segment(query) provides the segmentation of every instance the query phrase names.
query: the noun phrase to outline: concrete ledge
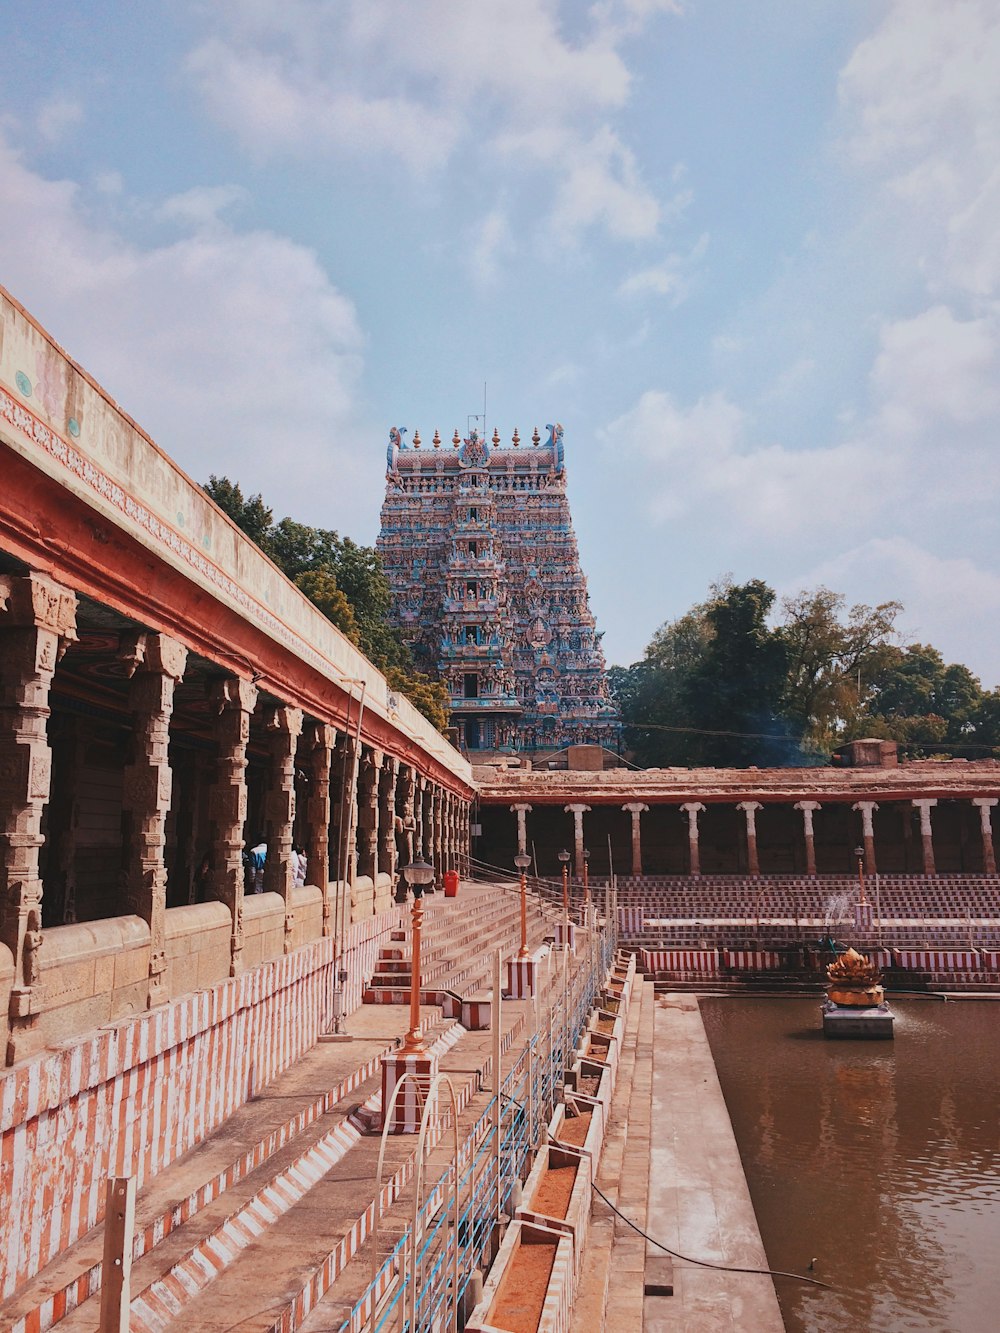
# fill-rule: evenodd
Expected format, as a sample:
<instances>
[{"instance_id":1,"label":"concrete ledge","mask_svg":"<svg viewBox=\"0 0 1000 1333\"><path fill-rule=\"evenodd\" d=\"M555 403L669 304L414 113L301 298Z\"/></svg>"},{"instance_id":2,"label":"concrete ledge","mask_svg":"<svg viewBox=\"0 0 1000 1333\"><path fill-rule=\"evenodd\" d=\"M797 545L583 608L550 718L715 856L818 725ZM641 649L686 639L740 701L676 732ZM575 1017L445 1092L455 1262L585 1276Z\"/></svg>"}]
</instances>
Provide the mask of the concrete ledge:
<instances>
[{"instance_id":1,"label":"concrete ledge","mask_svg":"<svg viewBox=\"0 0 1000 1333\"><path fill-rule=\"evenodd\" d=\"M767 1262L736 1142L696 998L673 994L658 1001L655 1013L653 1052L652 1122L657 1128L651 1140L646 1231L662 1243L694 1257L735 1266L765 1269ZM669 1298L669 1316L662 1312L659 1296L646 1299L646 1328L746 1328L758 1333L782 1333L784 1327L770 1276L723 1272L676 1262L673 1268L673 1296Z\"/></svg>"},{"instance_id":2,"label":"concrete ledge","mask_svg":"<svg viewBox=\"0 0 1000 1333\"><path fill-rule=\"evenodd\" d=\"M166 954L166 986L172 999L191 991L207 987L228 978L231 958L231 915L227 906L217 900L167 909L165 926Z\"/></svg>"},{"instance_id":3,"label":"concrete ledge","mask_svg":"<svg viewBox=\"0 0 1000 1333\"><path fill-rule=\"evenodd\" d=\"M77 923L46 929L40 954L42 981L46 997L43 1020L46 1043L57 1042L78 1031L142 1012L146 1006L149 984L150 934L148 925L139 916L124 916L91 922Z\"/></svg>"}]
</instances>

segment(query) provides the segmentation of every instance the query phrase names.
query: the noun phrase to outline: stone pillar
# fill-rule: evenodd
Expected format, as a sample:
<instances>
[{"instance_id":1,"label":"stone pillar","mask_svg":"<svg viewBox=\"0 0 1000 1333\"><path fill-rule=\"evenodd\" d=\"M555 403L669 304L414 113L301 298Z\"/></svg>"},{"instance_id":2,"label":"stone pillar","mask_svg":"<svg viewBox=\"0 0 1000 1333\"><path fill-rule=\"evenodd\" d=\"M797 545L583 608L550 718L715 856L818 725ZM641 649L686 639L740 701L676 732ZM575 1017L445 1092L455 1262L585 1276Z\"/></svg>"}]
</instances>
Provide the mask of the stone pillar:
<instances>
[{"instance_id":1,"label":"stone pillar","mask_svg":"<svg viewBox=\"0 0 1000 1333\"><path fill-rule=\"evenodd\" d=\"M861 813L862 823L864 854L864 866L866 874L873 875L877 872L874 838L873 814L879 807L875 801L861 801L853 804L852 809Z\"/></svg>"},{"instance_id":2,"label":"stone pillar","mask_svg":"<svg viewBox=\"0 0 1000 1333\"><path fill-rule=\"evenodd\" d=\"M746 838L749 873L754 877L760 874L756 837L755 816L757 810L762 808L761 803L753 801L746 801L737 804L737 808L744 812L746 823Z\"/></svg>"},{"instance_id":3,"label":"stone pillar","mask_svg":"<svg viewBox=\"0 0 1000 1333\"><path fill-rule=\"evenodd\" d=\"M352 889L357 875L357 834L359 770L360 758L359 745L351 735L345 734L339 743L341 771L341 800L338 825L338 863L336 869L336 880L345 879L348 889ZM351 898L348 892L347 901Z\"/></svg>"},{"instance_id":4,"label":"stone pillar","mask_svg":"<svg viewBox=\"0 0 1000 1333\"><path fill-rule=\"evenodd\" d=\"M584 846L583 817L584 813L590 811L591 807L585 804L575 803L564 807L565 811L574 815L574 873L582 879L583 871L583 856Z\"/></svg>"},{"instance_id":5,"label":"stone pillar","mask_svg":"<svg viewBox=\"0 0 1000 1333\"><path fill-rule=\"evenodd\" d=\"M377 884L379 853L379 790L383 752L365 747L359 773L358 818L360 836L359 859L359 874L370 877L374 888Z\"/></svg>"},{"instance_id":6,"label":"stone pillar","mask_svg":"<svg viewBox=\"0 0 1000 1333\"><path fill-rule=\"evenodd\" d=\"M706 809L704 804L696 802L690 802L681 805L680 809L688 816L689 863L689 874L693 876L700 876L700 857L698 815Z\"/></svg>"},{"instance_id":7,"label":"stone pillar","mask_svg":"<svg viewBox=\"0 0 1000 1333\"><path fill-rule=\"evenodd\" d=\"M215 680L211 693L211 702L217 712L216 735L218 746L216 769L209 798L210 896L226 904L232 915L231 956L230 976L237 976L242 971L244 874L242 858L244 833L247 809L246 754L251 716L256 705L258 693L254 685L236 676Z\"/></svg>"},{"instance_id":8,"label":"stone pillar","mask_svg":"<svg viewBox=\"0 0 1000 1333\"><path fill-rule=\"evenodd\" d=\"M302 729L302 711L286 704L269 707L266 715L265 728L269 752L268 786L265 794L263 811L267 852L264 868L264 891L279 893L285 904L285 926L284 949L286 953L291 950L294 915L291 903L291 890L294 883L294 869L292 861L293 830L295 811L295 787L294 778L297 741Z\"/></svg>"},{"instance_id":9,"label":"stone pillar","mask_svg":"<svg viewBox=\"0 0 1000 1333\"><path fill-rule=\"evenodd\" d=\"M521 803L509 806L511 811L516 814L517 822L517 846L519 855L527 855L527 842L526 815L533 809L530 804Z\"/></svg>"},{"instance_id":10,"label":"stone pillar","mask_svg":"<svg viewBox=\"0 0 1000 1333\"><path fill-rule=\"evenodd\" d=\"M795 803L794 808L802 812L803 822L803 829L806 857L806 871L809 876L816 876L816 866L813 821L813 815L815 811L821 808L821 803L814 801L800 801Z\"/></svg>"},{"instance_id":11,"label":"stone pillar","mask_svg":"<svg viewBox=\"0 0 1000 1333\"><path fill-rule=\"evenodd\" d=\"M378 870L389 876L392 888L395 888L396 877L395 806L399 764L396 759L386 756L381 771L379 821L379 845Z\"/></svg>"},{"instance_id":12,"label":"stone pillar","mask_svg":"<svg viewBox=\"0 0 1000 1333\"><path fill-rule=\"evenodd\" d=\"M978 797L972 799L972 804L979 808L981 828L983 872L987 874L996 874L996 864L991 823L991 809L999 803L997 798Z\"/></svg>"},{"instance_id":13,"label":"stone pillar","mask_svg":"<svg viewBox=\"0 0 1000 1333\"><path fill-rule=\"evenodd\" d=\"M14 967L6 1061L10 1065L34 1053L42 1047L40 970L42 885L39 872L42 814L50 793L51 759L46 732L51 681L58 661L68 644L75 640L76 595L42 574L0 575L0 939L12 952Z\"/></svg>"},{"instance_id":14,"label":"stone pillar","mask_svg":"<svg viewBox=\"0 0 1000 1333\"><path fill-rule=\"evenodd\" d=\"M622 809L631 815L631 874L637 877L642 875L641 836L640 822L642 813L648 811L648 805L638 802L623 805Z\"/></svg>"},{"instance_id":15,"label":"stone pillar","mask_svg":"<svg viewBox=\"0 0 1000 1333\"><path fill-rule=\"evenodd\" d=\"M936 874L932 834L931 817L930 810L938 803L936 798L913 799L911 803L914 808L919 810L923 860L923 874L928 875Z\"/></svg>"},{"instance_id":16,"label":"stone pillar","mask_svg":"<svg viewBox=\"0 0 1000 1333\"><path fill-rule=\"evenodd\" d=\"M322 909L322 932L324 937L330 936L333 930L330 882L332 878L330 860L330 834L332 818L330 787L336 732L333 727L318 721L309 721L305 733L305 761L308 779L306 806L306 832L305 849L307 860L307 882L320 888L323 896Z\"/></svg>"},{"instance_id":17,"label":"stone pillar","mask_svg":"<svg viewBox=\"0 0 1000 1333\"><path fill-rule=\"evenodd\" d=\"M416 790L414 770L408 765L401 765L400 777L402 785L403 829L405 848L405 864L412 864L414 859L416 823L415 806Z\"/></svg>"},{"instance_id":18,"label":"stone pillar","mask_svg":"<svg viewBox=\"0 0 1000 1333\"><path fill-rule=\"evenodd\" d=\"M470 870L471 846L471 802L460 798L458 817L458 841L457 852L459 864L458 868L462 877L468 877Z\"/></svg>"},{"instance_id":19,"label":"stone pillar","mask_svg":"<svg viewBox=\"0 0 1000 1333\"><path fill-rule=\"evenodd\" d=\"M169 1000L166 988L165 925L167 872L164 857L166 821L171 807L172 775L168 760L169 730L176 685L184 676L188 651L180 642L163 634L139 632L125 636L119 654L130 675L129 706L132 717L130 756L123 775L123 864L124 898L128 913L140 916L150 927L149 984L146 1003L149 1008Z\"/></svg>"},{"instance_id":20,"label":"stone pillar","mask_svg":"<svg viewBox=\"0 0 1000 1333\"><path fill-rule=\"evenodd\" d=\"M415 772L414 779L413 812L414 822L414 841L416 854L426 859L424 820L424 796L425 778L420 774Z\"/></svg>"},{"instance_id":21,"label":"stone pillar","mask_svg":"<svg viewBox=\"0 0 1000 1333\"><path fill-rule=\"evenodd\" d=\"M446 866L445 843L445 819L444 815L445 793L440 786L434 785L432 799L432 807L434 838L434 860L438 881L442 882Z\"/></svg>"}]
</instances>

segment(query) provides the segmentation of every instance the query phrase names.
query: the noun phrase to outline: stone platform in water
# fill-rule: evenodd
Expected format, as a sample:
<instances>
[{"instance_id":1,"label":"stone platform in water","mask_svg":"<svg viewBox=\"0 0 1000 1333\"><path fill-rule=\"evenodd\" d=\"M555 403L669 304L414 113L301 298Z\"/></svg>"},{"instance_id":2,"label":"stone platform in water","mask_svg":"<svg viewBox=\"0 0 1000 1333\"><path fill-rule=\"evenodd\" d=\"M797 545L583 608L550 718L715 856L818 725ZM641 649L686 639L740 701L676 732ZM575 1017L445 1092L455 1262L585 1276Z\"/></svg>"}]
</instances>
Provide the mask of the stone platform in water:
<instances>
[{"instance_id":1,"label":"stone platform in water","mask_svg":"<svg viewBox=\"0 0 1000 1333\"><path fill-rule=\"evenodd\" d=\"M894 1016L886 1003L870 1007L840 1006L828 1000L822 1005L823 1031L827 1038L893 1039Z\"/></svg>"}]
</instances>

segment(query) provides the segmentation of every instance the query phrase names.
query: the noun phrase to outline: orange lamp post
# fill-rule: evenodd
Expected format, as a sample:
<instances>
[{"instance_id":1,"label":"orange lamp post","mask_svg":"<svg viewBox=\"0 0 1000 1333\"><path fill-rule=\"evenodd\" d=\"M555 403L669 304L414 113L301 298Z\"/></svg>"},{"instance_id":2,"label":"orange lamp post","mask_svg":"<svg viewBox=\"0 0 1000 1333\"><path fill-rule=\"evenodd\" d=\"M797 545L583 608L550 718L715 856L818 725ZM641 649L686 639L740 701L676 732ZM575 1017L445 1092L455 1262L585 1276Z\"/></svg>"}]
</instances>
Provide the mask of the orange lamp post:
<instances>
[{"instance_id":1,"label":"orange lamp post","mask_svg":"<svg viewBox=\"0 0 1000 1333\"><path fill-rule=\"evenodd\" d=\"M866 903L865 879L864 874L864 858L865 854L864 847L859 845L854 850L854 854L857 859L858 868L860 903Z\"/></svg>"},{"instance_id":2,"label":"orange lamp post","mask_svg":"<svg viewBox=\"0 0 1000 1333\"><path fill-rule=\"evenodd\" d=\"M584 907L589 921L589 910L591 906L591 902L588 872L589 850L584 848L582 854L582 870L584 893Z\"/></svg>"},{"instance_id":3,"label":"orange lamp post","mask_svg":"<svg viewBox=\"0 0 1000 1333\"><path fill-rule=\"evenodd\" d=\"M426 1049L423 1041L420 1012L421 970L421 932L423 915L422 898L425 887L431 884L434 878L434 868L424 861L421 855L412 863L404 867L401 873L413 890L412 921L410 1014L410 1028L404 1039L401 1049L402 1054L422 1054Z\"/></svg>"},{"instance_id":4,"label":"orange lamp post","mask_svg":"<svg viewBox=\"0 0 1000 1333\"><path fill-rule=\"evenodd\" d=\"M571 858L571 853L566 850L558 852L558 858L561 864L562 870L562 881L564 914L568 915L569 909L569 862Z\"/></svg>"}]
</instances>

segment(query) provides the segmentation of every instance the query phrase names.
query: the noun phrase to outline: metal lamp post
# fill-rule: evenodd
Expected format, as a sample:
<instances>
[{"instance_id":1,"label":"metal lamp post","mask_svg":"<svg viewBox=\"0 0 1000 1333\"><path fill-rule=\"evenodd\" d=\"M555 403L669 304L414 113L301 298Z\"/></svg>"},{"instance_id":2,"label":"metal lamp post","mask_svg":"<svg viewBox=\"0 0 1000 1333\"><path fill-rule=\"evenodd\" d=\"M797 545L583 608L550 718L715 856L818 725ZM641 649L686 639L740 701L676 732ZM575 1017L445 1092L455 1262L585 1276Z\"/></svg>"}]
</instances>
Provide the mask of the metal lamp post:
<instances>
[{"instance_id":1,"label":"metal lamp post","mask_svg":"<svg viewBox=\"0 0 1000 1333\"><path fill-rule=\"evenodd\" d=\"M522 959L528 958L529 954L527 946L527 893L526 872L531 863L531 857L524 853L520 853L513 860L520 873L520 929L521 933L520 946L518 957Z\"/></svg>"},{"instance_id":2,"label":"metal lamp post","mask_svg":"<svg viewBox=\"0 0 1000 1333\"><path fill-rule=\"evenodd\" d=\"M434 868L424 860L421 853L414 862L404 867L401 872L413 891L412 918L410 1019L410 1028L404 1039L401 1049L402 1054L417 1054L426 1051L422 1037L420 1009L421 969L421 931L423 915L422 896L425 888L434 881Z\"/></svg>"},{"instance_id":3,"label":"metal lamp post","mask_svg":"<svg viewBox=\"0 0 1000 1333\"><path fill-rule=\"evenodd\" d=\"M864 860L865 852L864 847L859 845L854 848L854 855L857 860L860 897L860 903L866 903L864 867Z\"/></svg>"},{"instance_id":4,"label":"metal lamp post","mask_svg":"<svg viewBox=\"0 0 1000 1333\"><path fill-rule=\"evenodd\" d=\"M591 904L588 871L588 865L590 853L588 849L584 848L582 852L582 870L584 894L584 908L588 921Z\"/></svg>"},{"instance_id":5,"label":"metal lamp post","mask_svg":"<svg viewBox=\"0 0 1000 1333\"><path fill-rule=\"evenodd\" d=\"M561 864L562 870L563 905L564 909L564 913L568 914L569 906L569 864L571 857L571 853L567 850L563 850L558 853L558 858Z\"/></svg>"}]
</instances>

